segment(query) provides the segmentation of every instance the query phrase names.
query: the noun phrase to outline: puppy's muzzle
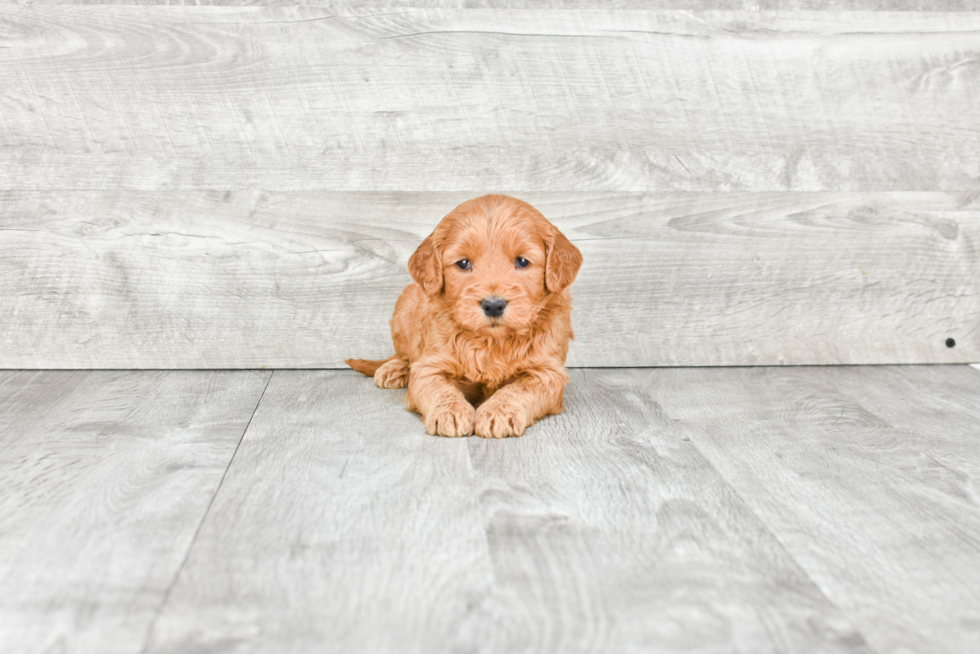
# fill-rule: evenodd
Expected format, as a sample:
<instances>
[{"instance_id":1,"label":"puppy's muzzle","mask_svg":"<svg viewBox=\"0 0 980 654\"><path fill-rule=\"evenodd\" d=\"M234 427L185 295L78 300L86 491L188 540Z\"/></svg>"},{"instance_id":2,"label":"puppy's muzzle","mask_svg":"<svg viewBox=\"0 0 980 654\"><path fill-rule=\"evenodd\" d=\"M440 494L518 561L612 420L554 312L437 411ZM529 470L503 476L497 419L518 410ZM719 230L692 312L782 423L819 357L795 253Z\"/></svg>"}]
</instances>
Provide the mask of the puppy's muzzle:
<instances>
[{"instance_id":1,"label":"puppy's muzzle","mask_svg":"<svg viewBox=\"0 0 980 654\"><path fill-rule=\"evenodd\" d=\"M499 318L503 313L507 305L507 301L505 299L498 297L490 297L482 300L481 305L483 311L486 316L492 318Z\"/></svg>"}]
</instances>

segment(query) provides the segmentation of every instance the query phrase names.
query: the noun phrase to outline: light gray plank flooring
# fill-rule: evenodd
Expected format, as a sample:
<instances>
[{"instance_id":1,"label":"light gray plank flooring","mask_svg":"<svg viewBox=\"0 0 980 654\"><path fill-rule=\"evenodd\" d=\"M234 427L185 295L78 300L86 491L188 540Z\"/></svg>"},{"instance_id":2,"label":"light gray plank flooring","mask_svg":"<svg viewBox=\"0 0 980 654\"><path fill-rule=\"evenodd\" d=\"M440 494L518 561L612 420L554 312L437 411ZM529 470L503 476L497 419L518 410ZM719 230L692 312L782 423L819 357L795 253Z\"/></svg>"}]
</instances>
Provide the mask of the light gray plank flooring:
<instances>
[{"instance_id":1,"label":"light gray plank flooring","mask_svg":"<svg viewBox=\"0 0 980 654\"><path fill-rule=\"evenodd\" d=\"M0 583L8 590L0 600L0 639L6 652L157 652L348 651L613 652L637 651L941 653L971 651L980 634L980 511L977 507L980 372L968 366L882 367L573 370L564 414L543 420L520 439L497 441L429 438L417 417L402 408L400 391L382 391L351 371L291 371L263 372L13 372L0 374ZM264 387L264 394L233 459L232 452Z\"/></svg>"},{"instance_id":2,"label":"light gray plank flooring","mask_svg":"<svg viewBox=\"0 0 980 654\"><path fill-rule=\"evenodd\" d=\"M980 374L968 367L888 367L730 370L664 370L650 377L651 393L826 594L857 626L872 648L882 654L916 652L936 654L973 651L980 642L980 515L976 482L980 476Z\"/></svg>"},{"instance_id":3,"label":"light gray plank flooring","mask_svg":"<svg viewBox=\"0 0 980 654\"><path fill-rule=\"evenodd\" d=\"M398 393L372 393L370 380L343 372L277 371L249 429L249 445L242 447L216 502L153 636L148 652L270 651L311 652L417 651L419 643L447 645L429 651L448 651L458 626L475 607L493 578L466 441L421 437L418 418L404 410Z\"/></svg>"},{"instance_id":4,"label":"light gray plank flooring","mask_svg":"<svg viewBox=\"0 0 980 654\"><path fill-rule=\"evenodd\" d=\"M388 322L400 290L409 282L406 260L439 219L472 193L197 192L0 192L0 326L0 368L175 368L341 367L347 357L383 358L393 353ZM974 193L669 193L662 194L524 193L582 249L586 260L575 284L571 366L712 365L965 362L980 360L980 201Z\"/></svg>"},{"instance_id":5,"label":"light gray plank flooring","mask_svg":"<svg viewBox=\"0 0 980 654\"><path fill-rule=\"evenodd\" d=\"M975 115L980 99L976 57L980 12L685 11L522 9L390 9L355 15L330 7L7 6L0 11L0 189L66 190L261 188L285 190L575 190L598 191L728 190L953 191L980 189L980 138Z\"/></svg>"},{"instance_id":6,"label":"light gray plank flooring","mask_svg":"<svg viewBox=\"0 0 980 654\"><path fill-rule=\"evenodd\" d=\"M451 651L510 652L746 651L866 652L867 648L849 620L828 601L754 515L657 406L645 388L650 371L574 371L565 415L545 420L524 438L502 441L428 438L417 417L403 410L400 392L383 392L351 372L278 372L271 382L186 565L155 628L148 652L420 652Z\"/></svg>"},{"instance_id":7,"label":"light gray plank flooring","mask_svg":"<svg viewBox=\"0 0 980 654\"><path fill-rule=\"evenodd\" d=\"M12 0L11 4L27 6L68 5L205 6L324 7L336 12L353 15L375 13L382 10L398 10L428 8L460 9L469 8L524 9L573 9L594 10L597 5L595 0L330 0ZM977 10L976 4L970 0L836 0L742 0L737 2L720 0L657 0L655 7L661 10L708 10L785 11L799 10L818 11L923 11L972 12ZM605 9L652 9L649 0L607 0L600 5Z\"/></svg>"},{"instance_id":8,"label":"light gray plank flooring","mask_svg":"<svg viewBox=\"0 0 980 654\"><path fill-rule=\"evenodd\" d=\"M7 654L91 652L101 654L139 652L145 642L147 631L177 573L271 373L267 372L1 372L0 382L0 650Z\"/></svg>"}]
</instances>

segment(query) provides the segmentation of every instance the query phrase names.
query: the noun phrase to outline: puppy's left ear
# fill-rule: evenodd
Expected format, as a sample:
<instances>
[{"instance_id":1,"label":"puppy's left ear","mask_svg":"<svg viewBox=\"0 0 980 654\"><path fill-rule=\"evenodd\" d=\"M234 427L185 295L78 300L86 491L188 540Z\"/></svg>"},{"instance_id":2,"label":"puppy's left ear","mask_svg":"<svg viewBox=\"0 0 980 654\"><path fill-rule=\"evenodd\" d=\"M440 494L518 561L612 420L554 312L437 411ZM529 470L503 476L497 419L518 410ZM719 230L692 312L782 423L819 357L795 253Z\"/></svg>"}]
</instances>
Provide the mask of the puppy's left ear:
<instances>
[{"instance_id":1,"label":"puppy's left ear","mask_svg":"<svg viewBox=\"0 0 980 654\"><path fill-rule=\"evenodd\" d=\"M438 247L434 243L433 235L429 235L420 245L410 258L408 262L408 269L414 281L420 285L426 295L433 296L441 290L443 285L442 260Z\"/></svg>"},{"instance_id":2,"label":"puppy's left ear","mask_svg":"<svg viewBox=\"0 0 980 654\"><path fill-rule=\"evenodd\" d=\"M545 281L547 290L552 293L559 293L573 282L581 266L583 259L581 252L559 230L555 229L551 241L546 243L546 260Z\"/></svg>"}]
</instances>

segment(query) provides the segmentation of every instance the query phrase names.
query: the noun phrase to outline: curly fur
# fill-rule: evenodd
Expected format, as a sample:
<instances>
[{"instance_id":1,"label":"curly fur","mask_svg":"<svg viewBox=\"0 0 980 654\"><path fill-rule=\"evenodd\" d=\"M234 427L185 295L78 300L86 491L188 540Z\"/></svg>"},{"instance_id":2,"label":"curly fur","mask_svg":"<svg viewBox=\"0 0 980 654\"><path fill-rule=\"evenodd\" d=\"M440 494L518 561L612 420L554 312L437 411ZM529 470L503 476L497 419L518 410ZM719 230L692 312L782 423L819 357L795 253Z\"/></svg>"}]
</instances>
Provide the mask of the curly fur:
<instances>
[{"instance_id":1,"label":"curly fur","mask_svg":"<svg viewBox=\"0 0 980 654\"><path fill-rule=\"evenodd\" d=\"M519 435L541 417L563 411L563 391L568 379L564 366L572 333L570 318L571 298L568 287L574 280L583 260L580 251L531 205L506 195L490 195L464 202L444 218L410 258L408 267L414 281L399 296L391 323L395 355L383 361L347 359L352 368L373 377L380 388L408 388L407 407L421 414L428 432L444 436L476 435L495 438ZM502 297L508 304L499 318L488 317L480 303L488 297ZM531 263L523 269L515 264L519 256ZM469 260L471 269L463 270L456 263Z\"/></svg>"}]
</instances>

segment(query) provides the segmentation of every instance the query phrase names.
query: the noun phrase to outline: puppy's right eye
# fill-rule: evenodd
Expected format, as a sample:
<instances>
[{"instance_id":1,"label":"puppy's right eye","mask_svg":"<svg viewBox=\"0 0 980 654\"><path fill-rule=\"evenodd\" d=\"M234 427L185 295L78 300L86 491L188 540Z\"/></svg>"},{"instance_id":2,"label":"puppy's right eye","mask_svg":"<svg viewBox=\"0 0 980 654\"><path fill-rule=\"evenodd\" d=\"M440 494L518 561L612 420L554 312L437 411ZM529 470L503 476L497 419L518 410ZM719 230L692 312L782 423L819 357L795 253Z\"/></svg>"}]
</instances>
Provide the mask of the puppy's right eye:
<instances>
[{"instance_id":1,"label":"puppy's right eye","mask_svg":"<svg viewBox=\"0 0 980 654\"><path fill-rule=\"evenodd\" d=\"M464 259L457 262L456 264L459 268L463 270L467 270L471 269L471 263L468 259Z\"/></svg>"}]
</instances>

